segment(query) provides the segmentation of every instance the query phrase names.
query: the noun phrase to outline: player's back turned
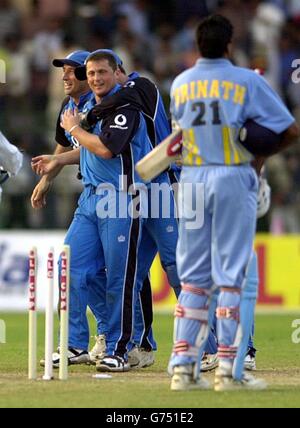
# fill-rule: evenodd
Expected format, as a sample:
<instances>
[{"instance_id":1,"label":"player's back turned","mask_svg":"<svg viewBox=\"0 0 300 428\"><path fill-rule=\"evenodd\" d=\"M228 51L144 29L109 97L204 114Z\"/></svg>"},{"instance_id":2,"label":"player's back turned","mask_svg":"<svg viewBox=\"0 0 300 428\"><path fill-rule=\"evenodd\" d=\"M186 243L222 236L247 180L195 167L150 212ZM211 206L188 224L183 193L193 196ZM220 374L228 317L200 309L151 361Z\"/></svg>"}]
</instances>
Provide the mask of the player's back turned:
<instances>
[{"instance_id":1,"label":"player's back turned","mask_svg":"<svg viewBox=\"0 0 300 428\"><path fill-rule=\"evenodd\" d=\"M183 164L187 166L216 165L234 165L247 163L253 159L252 155L238 142L238 132L247 119L255 119L258 123L267 127L279 134L288 128L294 120L287 110L282 120L278 120L279 114L282 110L282 103L278 95L274 93L264 78L258 75L253 71L233 65L229 59L230 53L219 55L219 48L210 43L203 46L202 56L193 67L184 72L175 79L171 91L171 108L173 116L183 130L184 134ZM229 44L230 31L224 34L224 45ZM198 46L202 44L203 33L198 35ZM271 118L277 116L277 122ZM220 45L220 52L225 48Z\"/></svg>"}]
</instances>

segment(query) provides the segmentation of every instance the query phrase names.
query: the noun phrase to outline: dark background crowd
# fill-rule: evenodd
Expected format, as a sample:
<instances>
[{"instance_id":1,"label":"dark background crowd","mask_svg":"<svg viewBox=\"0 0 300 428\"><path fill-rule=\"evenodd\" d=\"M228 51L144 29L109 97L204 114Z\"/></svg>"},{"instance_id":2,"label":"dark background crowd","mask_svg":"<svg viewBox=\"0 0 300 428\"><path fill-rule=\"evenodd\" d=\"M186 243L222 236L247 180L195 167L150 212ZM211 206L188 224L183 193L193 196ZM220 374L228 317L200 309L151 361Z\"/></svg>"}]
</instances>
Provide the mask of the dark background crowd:
<instances>
[{"instance_id":1,"label":"dark background crowd","mask_svg":"<svg viewBox=\"0 0 300 428\"><path fill-rule=\"evenodd\" d=\"M5 184L3 200L0 207L0 228L66 228L69 224L81 186L76 177L76 168L66 168L56 180L48 197L48 205L43 211L32 211L30 204L30 195L37 181L30 169L30 160L33 155L52 152L55 146L54 135L55 124L63 94L60 69L55 69L51 64L53 57L60 58L77 49L95 50L101 48L112 48L122 57L127 73L135 70L152 79L159 87L168 108L170 85L175 76L194 63L197 57L194 41L194 29L200 19L215 11L230 18L235 27L234 60L236 64L251 68L259 67L265 70L265 77L278 92L300 122L300 85L292 77L297 75L297 69L292 67L293 60L300 58L300 0L271 0L267 1L251 0L103 0L95 1L73 0L0 0L0 112L0 129L8 138L25 152L25 165L20 175ZM299 150L296 146L284 154L275 156L268 161L267 173L272 189L272 209L267 217L259 223L259 229L275 233L300 233L300 161Z\"/></svg>"}]
</instances>

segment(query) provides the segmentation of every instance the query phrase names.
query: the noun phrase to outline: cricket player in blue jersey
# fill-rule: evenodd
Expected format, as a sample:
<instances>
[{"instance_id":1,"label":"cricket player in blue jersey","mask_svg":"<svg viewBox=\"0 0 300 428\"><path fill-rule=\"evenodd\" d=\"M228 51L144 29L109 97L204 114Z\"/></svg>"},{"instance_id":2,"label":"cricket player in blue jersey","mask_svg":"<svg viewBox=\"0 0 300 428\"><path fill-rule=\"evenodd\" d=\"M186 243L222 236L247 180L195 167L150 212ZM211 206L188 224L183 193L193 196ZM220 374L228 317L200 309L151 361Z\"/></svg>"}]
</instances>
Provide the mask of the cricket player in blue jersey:
<instances>
[{"instance_id":1,"label":"cricket player in blue jersey","mask_svg":"<svg viewBox=\"0 0 300 428\"><path fill-rule=\"evenodd\" d=\"M173 288L177 297L179 296L181 289L176 266L176 249L178 237L178 227L174 197L171 186L176 180L176 171L171 170L162 174L152 182L166 185L165 189L170 199L169 204L169 215L163 219L161 203L157 218L148 218L146 222L141 245L139 278L145 279L136 310L134 343L137 345L129 352L129 361L132 367L143 367L153 361L153 350L157 349L152 333L152 322L153 318L151 288L148 278L148 273L157 252L159 252L163 268L166 272L170 284ZM101 104L94 106L87 115L89 119L88 126L92 125L106 116L108 111L114 111L124 105L134 105L141 109L147 124L148 133L153 148L170 134L170 126L160 94L157 88L153 83L134 72L127 77L122 61L114 51L107 49L102 49L96 52L105 52L113 55L116 60L121 72L119 81L123 86L122 90L105 99ZM79 80L86 79L86 71L84 67L79 67L75 73ZM151 198L149 198L149 213L151 210Z\"/></svg>"},{"instance_id":2,"label":"cricket player in blue jersey","mask_svg":"<svg viewBox=\"0 0 300 428\"><path fill-rule=\"evenodd\" d=\"M146 124L140 112L136 109L123 107L113 114L109 114L103 121L95 126L92 134L87 132L80 127L80 118L77 111L67 110L62 116L62 125L82 146L78 149L52 158L46 157L38 157L35 162L40 165L36 167L41 173L50 172L43 164L62 165L80 163L85 188L79 201L79 205L68 233L65 242L71 246L71 278L70 329L69 346L75 349L86 351L90 339L84 328L84 332L78 331L82 324L86 309L88 294L87 280L105 267L107 273L106 296L107 326L107 356L97 364L98 371L125 371L129 369L127 358L127 350L133 331L133 310L137 297L136 277L138 268L137 263L142 227L142 217L133 212L134 206L139 205L139 193L135 196L127 190L137 189L141 181L134 169L135 163L151 150L151 145L147 135ZM94 93L96 102L120 89L117 83L119 72L114 57L104 53L95 53L88 58L87 65L88 82ZM109 215L102 217L103 206L109 205ZM76 324L76 317L77 312L80 318ZM113 217L115 212L120 215Z\"/></svg>"},{"instance_id":3,"label":"cricket player in blue jersey","mask_svg":"<svg viewBox=\"0 0 300 428\"><path fill-rule=\"evenodd\" d=\"M78 142L60 126L61 116L65 110L76 107L81 113L87 102L93 95L86 81L84 82L77 80L75 74L75 69L83 65L90 53L91 52L79 50L70 53L66 58L53 60L53 65L62 69L62 78L64 85L64 90L66 97L63 101L59 112L56 127L55 139L57 143L54 153L56 155L78 148ZM71 364L82 364L89 361L94 362L98 358L105 355L105 339L106 329L104 301L103 293L106 281L106 272L103 270L89 280L89 293L88 304L97 321L97 335L95 336L96 342L90 353L90 358L86 352L79 351L75 349L69 349L69 360ZM43 208L46 204L46 197L56 176L60 173L62 167L58 166L49 174L43 176L33 191L31 198L31 203L33 208L38 209ZM53 357L54 364L60 359L56 352ZM44 359L40 363L44 365Z\"/></svg>"},{"instance_id":4,"label":"cricket player in blue jersey","mask_svg":"<svg viewBox=\"0 0 300 428\"><path fill-rule=\"evenodd\" d=\"M86 51L74 51L65 58L63 59L57 59L53 61L53 65L62 69L62 78L64 87L64 91L66 96L62 103L57 120L55 138L57 144L54 153L56 155L70 150L76 146L75 142L68 139L63 128L61 128L60 123L61 114L71 100L81 111L83 104L82 100L86 100L91 94L91 92L87 82L81 82L77 80L74 72L76 68L84 64L85 60L90 53ZM62 168L58 166L52 173L43 176L33 190L31 198L31 204L34 209L39 209L46 206L46 198L54 179L60 172Z\"/></svg>"},{"instance_id":5,"label":"cricket player in blue jersey","mask_svg":"<svg viewBox=\"0 0 300 428\"><path fill-rule=\"evenodd\" d=\"M229 20L217 14L203 20L198 26L196 35L200 58L193 67L184 72L174 80L171 90L171 113L183 131L183 165L179 203L180 214L179 239L177 250L177 265L182 289L176 309L175 340L171 361L173 372L171 387L173 391L209 388L209 383L199 375L199 364L207 339L214 312L217 316L217 328L219 367L216 372L214 388L217 392L239 388L263 389L267 386L264 381L245 374L240 364L235 364L241 353L244 357L252 325L254 308L252 290L245 288L245 278L251 262L256 221L258 178L251 164L253 157L238 141L238 130L249 119L281 135L280 150L292 144L299 135L299 130L293 118L280 99L263 78L252 71L235 66L228 60L233 33L233 28Z\"/></svg>"},{"instance_id":6,"label":"cricket player in blue jersey","mask_svg":"<svg viewBox=\"0 0 300 428\"><path fill-rule=\"evenodd\" d=\"M91 97L89 86L80 81L86 80L85 66L83 77L76 79L77 72L88 56L89 52L76 51L64 59L57 59L52 62L54 66L63 67L63 78L67 97L62 104L56 128L56 140L58 144L55 154L67 151L70 147L74 148L78 147L78 142L60 126L60 116L66 109L77 107L78 111L83 113L94 105L87 102ZM129 353L129 361L131 366L136 368L150 366L154 361L153 351L156 347L152 332L152 323L153 317L151 289L149 280L147 275L138 301L135 319L135 335L134 342L136 346ZM155 85L147 79L141 78L134 72L128 78L122 68L122 60L111 50L104 49L97 51L113 54L122 72L118 83L124 84L127 82L132 88L132 79L139 79L137 85L146 95L143 99L141 108L147 121L148 130L153 145L162 140L169 132L169 125L159 92ZM155 234L160 244L162 263L167 272L169 281L178 296L180 289L180 283L177 275L175 251L178 236L174 205L171 208L171 218L164 221L159 221L159 231ZM89 285L89 305L97 321L97 330L96 343L90 353L91 362L95 362L102 357L105 351L105 312L103 308L103 299L101 283L105 280L105 272L99 272L96 278L90 278ZM147 274L157 250L157 245L146 230L143 234L143 242L141 259L143 263L140 269L140 276L143 277ZM59 167L53 172L43 177L34 190L32 198L32 205L36 208L45 205L45 198L51 182L60 171ZM70 363L75 364L84 363L87 357L86 353L75 349L70 349ZM111 101L121 92L109 97L101 103L105 114L111 109ZM55 353L54 362L60 357ZM83 325L80 332L84 331ZM158 219L154 219L158 225Z\"/></svg>"}]
</instances>

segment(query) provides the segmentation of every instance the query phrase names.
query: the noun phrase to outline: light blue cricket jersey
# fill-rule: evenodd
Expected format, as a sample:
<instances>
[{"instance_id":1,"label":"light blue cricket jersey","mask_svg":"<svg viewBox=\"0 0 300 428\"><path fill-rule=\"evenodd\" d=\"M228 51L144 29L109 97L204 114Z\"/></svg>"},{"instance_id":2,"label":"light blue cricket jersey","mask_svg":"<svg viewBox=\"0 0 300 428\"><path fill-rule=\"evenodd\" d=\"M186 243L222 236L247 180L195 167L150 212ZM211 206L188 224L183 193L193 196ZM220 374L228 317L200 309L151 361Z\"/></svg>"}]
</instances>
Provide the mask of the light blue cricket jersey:
<instances>
[{"instance_id":1,"label":"light blue cricket jersey","mask_svg":"<svg viewBox=\"0 0 300 428\"><path fill-rule=\"evenodd\" d=\"M182 73L174 80L171 90L171 112L173 117L183 130L184 143L183 154L183 164L187 166L216 165L233 165L247 163L254 157L237 142L238 132L247 119L251 119L263 126L277 133L281 133L293 123L294 119L285 106L280 98L271 88L263 77L248 69L234 66L228 59L209 59L201 58L196 62L195 66Z\"/></svg>"}]
</instances>

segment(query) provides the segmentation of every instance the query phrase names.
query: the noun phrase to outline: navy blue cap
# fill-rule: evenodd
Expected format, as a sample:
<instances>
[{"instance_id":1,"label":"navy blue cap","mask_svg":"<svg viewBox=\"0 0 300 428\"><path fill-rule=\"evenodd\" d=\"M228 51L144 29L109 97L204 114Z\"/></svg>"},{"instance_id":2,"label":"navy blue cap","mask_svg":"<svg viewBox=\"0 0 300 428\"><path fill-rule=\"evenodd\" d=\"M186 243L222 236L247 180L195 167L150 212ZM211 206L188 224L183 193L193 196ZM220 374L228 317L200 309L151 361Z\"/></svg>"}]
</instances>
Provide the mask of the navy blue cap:
<instances>
[{"instance_id":1,"label":"navy blue cap","mask_svg":"<svg viewBox=\"0 0 300 428\"><path fill-rule=\"evenodd\" d=\"M81 81L85 80L87 79L86 72L86 64L92 55L99 53L102 53L111 55L115 60L118 66L122 66L123 65L123 61L121 59L113 50L109 49L99 49L95 51L89 54L89 55L86 59L83 65L77 68L75 71L76 78Z\"/></svg>"},{"instance_id":2,"label":"navy blue cap","mask_svg":"<svg viewBox=\"0 0 300 428\"><path fill-rule=\"evenodd\" d=\"M64 65L68 65L74 67L84 66L86 60L90 54L90 52L86 51L78 50L80 51L75 51L68 55L66 58L62 59L54 59L52 63L55 67L63 67Z\"/></svg>"},{"instance_id":3,"label":"navy blue cap","mask_svg":"<svg viewBox=\"0 0 300 428\"><path fill-rule=\"evenodd\" d=\"M97 53L105 53L110 55L113 56L118 66L122 66L123 65L123 61L121 59L113 50L109 49L100 49L91 53L90 56ZM88 61L88 58L87 59Z\"/></svg>"}]
</instances>

